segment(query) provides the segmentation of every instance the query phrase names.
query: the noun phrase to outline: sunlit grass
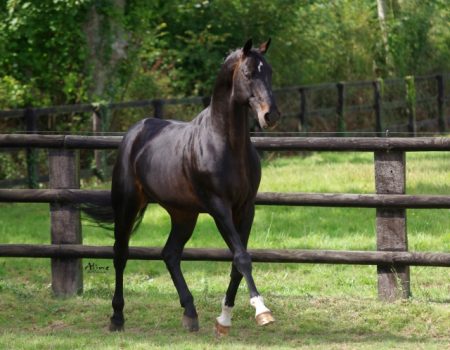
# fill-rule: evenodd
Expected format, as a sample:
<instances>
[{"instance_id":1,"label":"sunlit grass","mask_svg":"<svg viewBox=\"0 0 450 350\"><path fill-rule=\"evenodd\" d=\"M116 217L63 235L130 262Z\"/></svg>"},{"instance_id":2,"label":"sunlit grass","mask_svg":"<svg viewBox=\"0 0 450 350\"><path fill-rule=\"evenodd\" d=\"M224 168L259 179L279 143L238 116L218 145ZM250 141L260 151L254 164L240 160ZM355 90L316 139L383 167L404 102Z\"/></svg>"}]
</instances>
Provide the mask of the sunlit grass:
<instances>
[{"instance_id":1,"label":"sunlit grass","mask_svg":"<svg viewBox=\"0 0 450 350\"><path fill-rule=\"evenodd\" d=\"M0 266L0 348L60 349L93 348L155 349L167 347L201 349L207 348L230 349L286 348L339 349L343 348L376 349L409 348L443 349L450 341L448 331L450 327L450 273L448 268L411 267L412 299L391 304L378 302L376 266L305 264L254 264L254 276L260 290L274 312L277 322L271 329L256 328L245 284L241 285L238 295L232 334L228 339L217 341L212 336L213 319L218 315L220 302L229 280L230 263L208 262L183 262L183 268L186 279L196 300L202 328L198 334L186 334L180 327L181 308L170 277L161 261L129 261L125 273L126 333L110 335L106 329L111 310L111 296L114 286L113 266L110 260L85 259L83 264L94 263L111 268L105 273L84 273L84 294L65 301L52 297L49 259L23 259L1 258ZM258 206L249 244L250 248L265 248L363 250L376 250L375 209ZM312 153L286 157L267 155L264 164L261 191L304 192L375 193L373 153ZM48 204L1 204L0 209L0 243L50 243L50 225ZM407 194L450 194L450 156L445 153L432 152L407 154ZM409 247L411 251L450 251L450 210L407 210ZM132 238L131 244L138 246L163 246L170 228L169 215L156 205L151 205L146 213L141 227ZM212 219L202 214L188 247L225 247ZM93 245L113 245L112 233L83 222L83 243Z\"/></svg>"}]
</instances>

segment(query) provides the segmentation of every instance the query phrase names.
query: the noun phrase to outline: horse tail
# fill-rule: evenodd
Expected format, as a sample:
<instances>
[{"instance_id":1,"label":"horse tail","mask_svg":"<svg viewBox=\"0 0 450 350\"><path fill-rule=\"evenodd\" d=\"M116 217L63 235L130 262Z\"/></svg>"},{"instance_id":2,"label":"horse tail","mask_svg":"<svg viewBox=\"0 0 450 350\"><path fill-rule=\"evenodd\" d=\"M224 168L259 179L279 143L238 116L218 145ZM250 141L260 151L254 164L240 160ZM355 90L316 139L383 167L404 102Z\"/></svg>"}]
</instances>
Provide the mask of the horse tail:
<instances>
[{"instance_id":1,"label":"horse tail","mask_svg":"<svg viewBox=\"0 0 450 350\"><path fill-rule=\"evenodd\" d=\"M88 221L94 222L96 226L98 226L110 231L114 231L114 224L115 220L114 211L112 204L111 192L103 193L105 192L93 195L86 193L77 193L76 198L74 194L71 195L74 196L73 201L77 203L76 207L84 213L87 217ZM140 209L134 221L132 232L133 234L138 228L142 221L147 205L146 205Z\"/></svg>"},{"instance_id":2,"label":"horse tail","mask_svg":"<svg viewBox=\"0 0 450 350\"><path fill-rule=\"evenodd\" d=\"M75 201L77 209L81 210L87 217L88 221L96 223L95 225L111 231L114 229L114 210L112 204L111 196L111 192L102 192L94 195L86 193L77 193Z\"/></svg>"},{"instance_id":3,"label":"horse tail","mask_svg":"<svg viewBox=\"0 0 450 350\"><path fill-rule=\"evenodd\" d=\"M144 207L140 209L135 219L131 233L132 234L136 231L142 222L143 217L147 207L147 205L144 206Z\"/></svg>"},{"instance_id":4,"label":"horse tail","mask_svg":"<svg viewBox=\"0 0 450 350\"><path fill-rule=\"evenodd\" d=\"M144 141L140 135L140 133L147 119L144 119L132 126L125 135L119 147L117 156L112 175L112 188L117 189L116 197L121 197L121 199L114 198L114 203L112 192L104 193L106 192L99 193L94 196L86 194L79 203L79 207L96 225L110 230L114 230L115 216L114 210L121 211L120 207L123 205L122 201L123 197L133 197L136 193L135 185L133 180L134 176L133 166L131 166L132 154L133 148L142 147ZM147 204L148 203L144 203L137 202L133 204L142 204L142 207L139 209L133 222L131 233L135 232L141 223Z\"/></svg>"}]
</instances>

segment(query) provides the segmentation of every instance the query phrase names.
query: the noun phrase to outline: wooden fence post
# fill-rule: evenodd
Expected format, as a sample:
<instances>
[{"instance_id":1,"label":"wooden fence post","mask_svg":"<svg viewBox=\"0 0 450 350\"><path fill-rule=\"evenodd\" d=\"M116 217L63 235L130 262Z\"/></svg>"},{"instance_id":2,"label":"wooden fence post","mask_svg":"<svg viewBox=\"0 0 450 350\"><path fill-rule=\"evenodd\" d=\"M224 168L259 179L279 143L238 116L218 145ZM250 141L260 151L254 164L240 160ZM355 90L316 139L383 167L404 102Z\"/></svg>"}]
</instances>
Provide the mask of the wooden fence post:
<instances>
[{"instance_id":1,"label":"wooden fence post","mask_svg":"<svg viewBox=\"0 0 450 350\"><path fill-rule=\"evenodd\" d=\"M92 120L93 131L94 135L97 135L103 131L101 115L100 109L97 107L93 109ZM101 150L95 149L94 152L95 171L97 176L101 175L103 172L104 167L103 166Z\"/></svg>"},{"instance_id":2,"label":"wooden fence post","mask_svg":"<svg viewBox=\"0 0 450 350\"><path fill-rule=\"evenodd\" d=\"M203 97L202 98L202 104L204 108L205 106L205 108L209 106L211 102L211 96L205 96Z\"/></svg>"},{"instance_id":3,"label":"wooden fence post","mask_svg":"<svg viewBox=\"0 0 450 350\"><path fill-rule=\"evenodd\" d=\"M375 127L376 135L378 136L382 136L383 134L382 110L382 99L381 84L379 80L375 80L372 84L373 84L374 94L374 101L375 123Z\"/></svg>"},{"instance_id":4,"label":"wooden fence post","mask_svg":"<svg viewBox=\"0 0 450 350\"><path fill-rule=\"evenodd\" d=\"M377 251L408 251L406 220L406 209L394 209L376 208ZM400 151L377 151L375 154L375 174L376 190L377 194L405 194L405 153ZM378 279L378 294L380 299L390 301L401 298L408 298L410 294L410 279L409 266L381 265L377 265Z\"/></svg>"},{"instance_id":5,"label":"wooden fence post","mask_svg":"<svg viewBox=\"0 0 450 350\"><path fill-rule=\"evenodd\" d=\"M163 107L163 101L158 99L157 100L153 100L154 114L154 118L162 119L164 118Z\"/></svg>"},{"instance_id":6,"label":"wooden fence post","mask_svg":"<svg viewBox=\"0 0 450 350\"><path fill-rule=\"evenodd\" d=\"M414 76L406 76L405 79L406 101L406 113L408 117L408 129L410 137L416 137L417 133L416 116L416 92L415 85Z\"/></svg>"},{"instance_id":7,"label":"wooden fence post","mask_svg":"<svg viewBox=\"0 0 450 350\"><path fill-rule=\"evenodd\" d=\"M51 244L81 244L82 242L80 211L70 204L62 204L57 203L50 204L51 222ZM49 150L49 187L56 189L79 188L79 155L78 151L58 149ZM81 293L83 288L82 259L66 258L54 258L51 260L52 280L52 290L56 296L69 296Z\"/></svg>"},{"instance_id":8,"label":"wooden fence post","mask_svg":"<svg viewBox=\"0 0 450 350\"><path fill-rule=\"evenodd\" d=\"M110 126L111 118L111 111L109 103L100 102L92 105L93 109L92 119L93 127L93 131L95 135L99 134L104 135L104 132L107 131ZM106 154L105 150L94 149L94 160L95 166L92 173L102 181L105 181L107 164Z\"/></svg>"},{"instance_id":9,"label":"wooden fence post","mask_svg":"<svg viewBox=\"0 0 450 350\"><path fill-rule=\"evenodd\" d=\"M38 150L35 148L27 148L26 151L27 175L28 188L38 188L38 180L39 176L38 171ZM26 108L24 113L25 125L27 134L35 134L38 130L38 121L36 113L34 109L30 108Z\"/></svg>"},{"instance_id":10,"label":"wooden fence post","mask_svg":"<svg viewBox=\"0 0 450 350\"><path fill-rule=\"evenodd\" d=\"M300 99L300 111L299 118L301 130L305 132L307 135L308 131L308 123L307 108L306 89L302 87L300 89L299 87Z\"/></svg>"},{"instance_id":11,"label":"wooden fence post","mask_svg":"<svg viewBox=\"0 0 450 350\"><path fill-rule=\"evenodd\" d=\"M437 83L437 87L438 93L437 97L438 111L438 119L439 131L442 133L446 133L447 128L445 114L445 99L444 80L443 75L437 75L436 77Z\"/></svg>"},{"instance_id":12,"label":"wooden fence post","mask_svg":"<svg viewBox=\"0 0 450 350\"><path fill-rule=\"evenodd\" d=\"M346 127L345 122L344 114L345 102L345 86L343 82L339 82L336 86L337 86L338 99L337 100L337 126L338 136L345 136Z\"/></svg>"}]
</instances>

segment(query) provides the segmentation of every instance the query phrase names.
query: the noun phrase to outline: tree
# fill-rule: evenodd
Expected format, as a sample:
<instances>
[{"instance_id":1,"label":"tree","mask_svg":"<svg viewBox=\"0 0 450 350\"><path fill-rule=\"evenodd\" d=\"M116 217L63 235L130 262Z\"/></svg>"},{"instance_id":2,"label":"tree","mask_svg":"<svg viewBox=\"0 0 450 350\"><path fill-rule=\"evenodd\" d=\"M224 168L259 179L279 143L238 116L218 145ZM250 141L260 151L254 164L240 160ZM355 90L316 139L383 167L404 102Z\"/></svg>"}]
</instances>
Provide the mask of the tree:
<instances>
[{"instance_id":1,"label":"tree","mask_svg":"<svg viewBox=\"0 0 450 350\"><path fill-rule=\"evenodd\" d=\"M23 86L27 86L31 92L25 98L24 103L30 103L34 100L39 101L47 101L54 104L83 101L87 93L86 89L88 77L84 73L85 69L84 64L87 55L85 37L79 25L83 20L89 7L88 1L21 1L3 1L0 26L0 78L9 77Z\"/></svg>"},{"instance_id":2,"label":"tree","mask_svg":"<svg viewBox=\"0 0 450 350\"><path fill-rule=\"evenodd\" d=\"M96 100L114 100L201 95L209 94L219 65L230 49L240 47L250 36L257 42L272 37L273 45L268 55L276 73L274 79L274 86L293 85L326 81L369 79L391 75L410 75L449 70L450 33L448 25L450 18L449 1L353 0L328 1L324 0L249 0L205 1L195 0L112 0L0 0L0 108L22 106L32 103L38 105L72 103Z\"/></svg>"},{"instance_id":3,"label":"tree","mask_svg":"<svg viewBox=\"0 0 450 350\"><path fill-rule=\"evenodd\" d=\"M90 98L98 98L102 99L109 98L117 98L116 91L116 83L113 78L117 75L117 67L121 60L125 59L127 55L126 51L127 45L126 33L123 25L126 0L113 0L115 1L94 3L89 9L87 13L87 18L83 26L83 30L86 36L86 43L88 54L87 69L92 77L89 88L89 94Z\"/></svg>"}]
</instances>

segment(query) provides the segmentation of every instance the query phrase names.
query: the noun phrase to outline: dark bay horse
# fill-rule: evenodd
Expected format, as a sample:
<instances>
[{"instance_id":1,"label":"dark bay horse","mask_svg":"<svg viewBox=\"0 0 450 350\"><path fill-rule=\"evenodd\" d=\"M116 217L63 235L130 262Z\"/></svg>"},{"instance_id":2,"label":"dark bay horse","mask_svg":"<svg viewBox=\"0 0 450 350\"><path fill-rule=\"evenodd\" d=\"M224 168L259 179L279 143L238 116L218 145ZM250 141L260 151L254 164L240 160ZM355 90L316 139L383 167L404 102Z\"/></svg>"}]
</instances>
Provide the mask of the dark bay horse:
<instances>
[{"instance_id":1,"label":"dark bay horse","mask_svg":"<svg viewBox=\"0 0 450 350\"><path fill-rule=\"evenodd\" d=\"M184 309L183 326L191 331L198 331L198 317L193 297L187 286L180 267L180 262L183 249L193 232L199 213L208 213L213 217L220 233L233 255L231 278L222 306L222 312L216 321L217 334L226 334L231 324L231 311L241 279L245 278L250 294L250 303L255 307L257 324L263 325L274 321L270 311L265 305L253 281L251 259L246 249L254 214L254 202L260 181L261 171L259 158L250 140L248 115L250 108L254 111L261 127L266 128L273 125L280 117L271 89L271 68L264 57L271 39L256 49L252 49L252 40L248 41L243 48L233 52L225 59L216 80L210 105L189 123L149 118L139 122L129 129L120 146L113 172L111 197L114 216L114 263L116 279L110 330L122 330L124 325L123 274L127 259L130 236L136 221L141 218L149 201L155 201L165 208L170 215L172 227L166 244L162 252L162 257L169 271L179 295L181 305Z\"/></svg>"}]
</instances>

